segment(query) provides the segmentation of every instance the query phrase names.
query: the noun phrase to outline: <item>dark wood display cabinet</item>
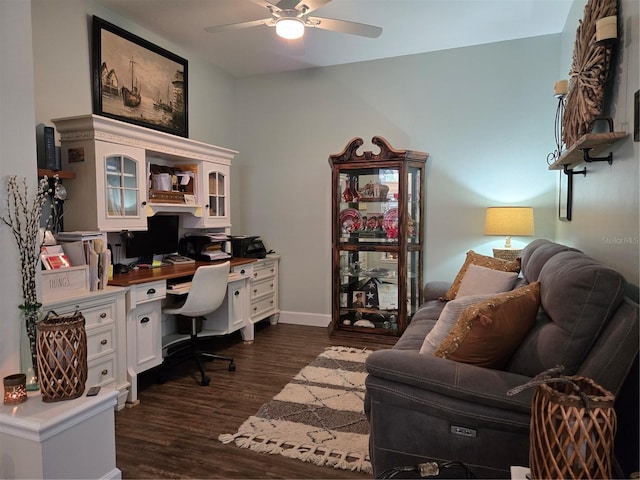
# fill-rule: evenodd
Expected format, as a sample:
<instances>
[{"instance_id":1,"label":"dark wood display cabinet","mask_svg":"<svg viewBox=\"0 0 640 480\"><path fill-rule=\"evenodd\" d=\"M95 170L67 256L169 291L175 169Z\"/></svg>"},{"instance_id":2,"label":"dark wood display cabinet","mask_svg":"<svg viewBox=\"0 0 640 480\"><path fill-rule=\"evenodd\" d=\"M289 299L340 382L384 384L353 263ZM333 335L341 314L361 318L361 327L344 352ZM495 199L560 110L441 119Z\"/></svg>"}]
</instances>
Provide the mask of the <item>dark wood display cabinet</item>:
<instances>
[{"instance_id":1,"label":"dark wood display cabinet","mask_svg":"<svg viewBox=\"0 0 640 480\"><path fill-rule=\"evenodd\" d=\"M353 138L341 153L330 155L329 160L332 170L332 319L330 327L332 332L343 331L358 334L374 334L398 336L404 331L421 302L423 277L422 272L423 259L425 166L429 153L407 150L396 150L382 137L374 136L371 142L381 150L377 153L365 151L359 155L358 150L364 143L361 138Z\"/></svg>"}]
</instances>

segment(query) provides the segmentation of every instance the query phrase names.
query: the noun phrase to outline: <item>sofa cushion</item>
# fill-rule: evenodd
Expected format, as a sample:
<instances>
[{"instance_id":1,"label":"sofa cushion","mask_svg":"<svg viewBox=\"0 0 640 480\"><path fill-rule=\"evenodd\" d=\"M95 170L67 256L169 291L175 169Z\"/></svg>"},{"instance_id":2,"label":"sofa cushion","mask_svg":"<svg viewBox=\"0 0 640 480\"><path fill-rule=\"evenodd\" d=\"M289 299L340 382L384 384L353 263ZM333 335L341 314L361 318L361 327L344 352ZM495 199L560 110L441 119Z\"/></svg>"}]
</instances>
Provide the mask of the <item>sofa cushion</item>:
<instances>
[{"instance_id":1,"label":"sofa cushion","mask_svg":"<svg viewBox=\"0 0 640 480\"><path fill-rule=\"evenodd\" d=\"M435 350L434 355L455 361L495 369L502 369L534 324L540 303L540 284L536 282L514 290L497 295L466 308L441 344Z\"/></svg>"},{"instance_id":2,"label":"sofa cushion","mask_svg":"<svg viewBox=\"0 0 640 480\"><path fill-rule=\"evenodd\" d=\"M533 328L520 347L514 354L507 369L512 372L533 377L541 372L557 365L563 365L565 369L563 374L570 375L575 373L609 320L623 300L626 283L623 277L614 270L577 251L562 251L549 258L540 271L539 278L541 289L541 311ZM535 255L544 247L540 247L534 254Z\"/></svg>"},{"instance_id":3,"label":"sofa cushion","mask_svg":"<svg viewBox=\"0 0 640 480\"><path fill-rule=\"evenodd\" d=\"M456 298L472 295L492 294L508 291L512 289L518 276L517 272L506 272L492 269L473 264L470 264L460 284Z\"/></svg>"},{"instance_id":4,"label":"sofa cushion","mask_svg":"<svg viewBox=\"0 0 640 480\"><path fill-rule=\"evenodd\" d=\"M500 259L479 254L471 250L467 252L465 261L457 274L451 287L444 296L442 300L452 300L456 298L461 282L470 264L478 265L496 270L510 272L514 272L518 273L520 270L520 260L519 258L513 261L507 261Z\"/></svg>"},{"instance_id":5,"label":"sofa cushion","mask_svg":"<svg viewBox=\"0 0 640 480\"><path fill-rule=\"evenodd\" d=\"M570 251L579 252L579 250L563 245L552 242L545 239L536 239L526 246L522 253L521 262L521 273L527 283L534 282L538 280L541 271L546 262L552 257L557 254L564 251Z\"/></svg>"},{"instance_id":6,"label":"sofa cushion","mask_svg":"<svg viewBox=\"0 0 640 480\"><path fill-rule=\"evenodd\" d=\"M447 335L462 313L466 308L481 301L494 296L493 294L488 294L484 295L473 295L461 297L446 303L435 324L425 337L420 349L420 353L427 354L433 354L435 350L442 341Z\"/></svg>"}]
</instances>

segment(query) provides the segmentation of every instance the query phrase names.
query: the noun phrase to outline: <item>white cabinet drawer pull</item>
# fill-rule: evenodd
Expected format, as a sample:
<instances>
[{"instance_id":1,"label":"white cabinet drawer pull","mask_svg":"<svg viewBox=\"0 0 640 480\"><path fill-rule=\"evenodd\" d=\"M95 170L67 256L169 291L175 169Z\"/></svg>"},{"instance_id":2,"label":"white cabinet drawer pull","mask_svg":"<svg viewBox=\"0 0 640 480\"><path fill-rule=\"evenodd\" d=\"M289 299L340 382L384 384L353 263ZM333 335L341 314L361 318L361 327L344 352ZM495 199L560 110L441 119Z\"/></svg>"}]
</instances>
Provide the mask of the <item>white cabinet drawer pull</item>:
<instances>
[{"instance_id":1,"label":"white cabinet drawer pull","mask_svg":"<svg viewBox=\"0 0 640 480\"><path fill-rule=\"evenodd\" d=\"M107 317L107 313L105 312L104 312L100 314L100 318L104 319L105 318Z\"/></svg>"},{"instance_id":2,"label":"white cabinet drawer pull","mask_svg":"<svg viewBox=\"0 0 640 480\"><path fill-rule=\"evenodd\" d=\"M141 324L144 324L149 322L150 321L149 317L143 317L140 321Z\"/></svg>"},{"instance_id":3,"label":"white cabinet drawer pull","mask_svg":"<svg viewBox=\"0 0 640 480\"><path fill-rule=\"evenodd\" d=\"M101 375L105 376L106 375L108 374L108 370L106 369L105 369L101 371Z\"/></svg>"},{"instance_id":4,"label":"white cabinet drawer pull","mask_svg":"<svg viewBox=\"0 0 640 480\"><path fill-rule=\"evenodd\" d=\"M150 288L147 292L148 295L152 295L156 293L156 290L154 288Z\"/></svg>"},{"instance_id":5,"label":"white cabinet drawer pull","mask_svg":"<svg viewBox=\"0 0 640 480\"><path fill-rule=\"evenodd\" d=\"M234 296L238 296L240 293L240 292L236 290L234 293Z\"/></svg>"},{"instance_id":6,"label":"white cabinet drawer pull","mask_svg":"<svg viewBox=\"0 0 640 480\"><path fill-rule=\"evenodd\" d=\"M107 345L108 341L107 339L103 339L100 343L102 345Z\"/></svg>"}]
</instances>

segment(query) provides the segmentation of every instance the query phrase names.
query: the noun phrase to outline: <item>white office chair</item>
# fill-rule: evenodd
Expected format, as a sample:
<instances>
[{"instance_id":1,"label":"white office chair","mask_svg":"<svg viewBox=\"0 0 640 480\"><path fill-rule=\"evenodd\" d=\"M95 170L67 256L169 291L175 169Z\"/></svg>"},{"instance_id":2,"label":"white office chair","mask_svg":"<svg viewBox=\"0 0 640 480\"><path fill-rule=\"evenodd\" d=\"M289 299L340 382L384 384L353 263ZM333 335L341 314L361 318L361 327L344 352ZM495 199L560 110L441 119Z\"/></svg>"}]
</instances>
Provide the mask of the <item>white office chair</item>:
<instances>
[{"instance_id":1,"label":"white office chair","mask_svg":"<svg viewBox=\"0 0 640 480\"><path fill-rule=\"evenodd\" d=\"M209 384L210 380L206 375L200 358L211 359L218 359L230 362L228 367L229 371L235 371L235 366L233 358L202 351L198 348L197 321L205 315L213 312L218 309L223 302L226 294L230 262L221 264L202 266L197 269L193 277L190 289L180 304L167 306L162 309L163 313L185 316L191 318L190 344L186 347L191 350L187 356L179 358L177 363L193 358L196 362L201 374L201 385L205 386Z\"/></svg>"}]
</instances>

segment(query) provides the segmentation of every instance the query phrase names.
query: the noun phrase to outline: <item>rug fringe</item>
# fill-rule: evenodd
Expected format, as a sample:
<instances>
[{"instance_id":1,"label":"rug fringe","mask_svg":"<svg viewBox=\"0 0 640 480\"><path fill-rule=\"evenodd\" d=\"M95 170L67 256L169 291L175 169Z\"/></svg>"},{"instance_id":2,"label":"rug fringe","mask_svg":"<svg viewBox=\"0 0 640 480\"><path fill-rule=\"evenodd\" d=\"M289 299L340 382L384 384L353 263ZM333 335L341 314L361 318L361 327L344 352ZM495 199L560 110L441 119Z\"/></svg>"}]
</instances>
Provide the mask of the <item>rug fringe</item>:
<instances>
[{"instance_id":1,"label":"rug fringe","mask_svg":"<svg viewBox=\"0 0 640 480\"><path fill-rule=\"evenodd\" d=\"M252 435L243 433L219 435L218 440L225 444L233 442L240 448L246 448L260 453L279 454L286 457L308 462L321 466L329 466L339 469L372 473L372 468L368 456L364 458L358 452L346 452L338 450L332 450L307 444L292 444L282 440L273 438L267 438L261 435Z\"/></svg>"},{"instance_id":2,"label":"rug fringe","mask_svg":"<svg viewBox=\"0 0 640 480\"><path fill-rule=\"evenodd\" d=\"M331 346L325 348L325 352L327 350L340 352L357 353L365 353L370 351L366 348L367 347L361 348L349 347L341 346Z\"/></svg>"}]
</instances>

